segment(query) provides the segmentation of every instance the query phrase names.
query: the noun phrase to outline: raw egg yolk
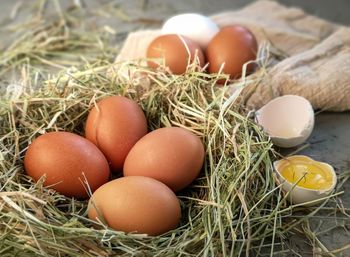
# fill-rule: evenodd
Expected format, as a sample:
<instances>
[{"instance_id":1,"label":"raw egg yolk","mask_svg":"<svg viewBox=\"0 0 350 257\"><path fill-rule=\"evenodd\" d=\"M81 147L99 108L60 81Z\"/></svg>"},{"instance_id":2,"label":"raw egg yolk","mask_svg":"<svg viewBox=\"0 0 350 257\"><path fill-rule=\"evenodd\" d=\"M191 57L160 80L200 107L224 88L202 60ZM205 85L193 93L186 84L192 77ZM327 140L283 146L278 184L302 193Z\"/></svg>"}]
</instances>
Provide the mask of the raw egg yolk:
<instances>
[{"instance_id":1,"label":"raw egg yolk","mask_svg":"<svg viewBox=\"0 0 350 257\"><path fill-rule=\"evenodd\" d=\"M320 165L309 161L307 162L299 161L295 162L291 161L287 161L286 165L282 169L281 174L285 179L294 184L297 183L298 186L310 189L314 189L318 190L327 189L332 186L332 174L327 170Z\"/></svg>"}]
</instances>

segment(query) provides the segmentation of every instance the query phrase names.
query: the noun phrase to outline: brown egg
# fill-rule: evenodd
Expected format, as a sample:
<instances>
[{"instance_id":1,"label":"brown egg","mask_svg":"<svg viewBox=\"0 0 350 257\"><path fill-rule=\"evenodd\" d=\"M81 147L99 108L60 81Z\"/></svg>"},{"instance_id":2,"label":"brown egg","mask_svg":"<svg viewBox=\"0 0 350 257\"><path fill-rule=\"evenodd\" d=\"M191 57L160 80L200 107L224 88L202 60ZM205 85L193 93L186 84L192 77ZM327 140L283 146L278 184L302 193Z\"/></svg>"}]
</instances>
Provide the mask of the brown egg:
<instances>
[{"instance_id":1,"label":"brown egg","mask_svg":"<svg viewBox=\"0 0 350 257\"><path fill-rule=\"evenodd\" d=\"M45 175L44 185L49 187L69 197L83 198L87 198L88 194L84 187L83 182L87 181L92 191L94 191L103 184L107 182L110 174L108 162L100 150L93 144L85 138L75 134L67 132L51 132L40 136L33 141L28 148L25 154L24 165L26 173L36 181Z\"/></svg>"},{"instance_id":2,"label":"brown egg","mask_svg":"<svg viewBox=\"0 0 350 257\"><path fill-rule=\"evenodd\" d=\"M240 77L242 73L242 68L245 63L255 60L258 46L255 37L247 28L237 25L223 27L210 42L206 50L206 56L209 63L209 73L218 73L222 65L224 65L222 72L229 75L231 79ZM255 66L251 62L247 67L247 73L251 72Z\"/></svg>"},{"instance_id":3,"label":"brown egg","mask_svg":"<svg viewBox=\"0 0 350 257\"><path fill-rule=\"evenodd\" d=\"M187 69L188 64L193 62L197 56L200 66L203 67L205 60L204 55L199 45L195 42L184 36L179 35L175 34L169 34L167 35L163 35L158 37L152 41L147 50L147 58L155 58L162 59L161 63L170 69L172 73L177 74L183 74ZM155 68L159 65L153 61L149 61L148 65L153 68Z\"/></svg>"},{"instance_id":4,"label":"brown egg","mask_svg":"<svg viewBox=\"0 0 350 257\"><path fill-rule=\"evenodd\" d=\"M92 108L88 116L85 129L85 134L86 138L95 144L104 153L111 165L113 171L121 171L126 157L129 151L138 140L147 133L147 122L144 114L140 106L134 101L122 96L111 96L103 99L97 103L97 107Z\"/></svg>"},{"instance_id":5,"label":"brown egg","mask_svg":"<svg viewBox=\"0 0 350 257\"><path fill-rule=\"evenodd\" d=\"M151 178L145 177L134 176L132 177L125 177L113 180L102 186L94 193L89 202L88 209L88 215L91 220L98 220L107 223L108 226L118 231L131 232L142 234L155 235L159 235L175 228L179 223L181 216L181 211L179 201L176 196L167 186L160 182Z\"/></svg>"},{"instance_id":6,"label":"brown egg","mask_svg":"<svg viewBox=\"0 0 350 257\"><path fill-rule=\"evenodd\" d=\"M124 166L124 176L142 176L151 177L162 182L176 192L186 187L198 176L204 161L204 147L200 139L193 133L185 129L177 127L171 127L167 128L161 128L151 132L139 140L131 150L126 159Z\"/></svg>"}]
</instances>

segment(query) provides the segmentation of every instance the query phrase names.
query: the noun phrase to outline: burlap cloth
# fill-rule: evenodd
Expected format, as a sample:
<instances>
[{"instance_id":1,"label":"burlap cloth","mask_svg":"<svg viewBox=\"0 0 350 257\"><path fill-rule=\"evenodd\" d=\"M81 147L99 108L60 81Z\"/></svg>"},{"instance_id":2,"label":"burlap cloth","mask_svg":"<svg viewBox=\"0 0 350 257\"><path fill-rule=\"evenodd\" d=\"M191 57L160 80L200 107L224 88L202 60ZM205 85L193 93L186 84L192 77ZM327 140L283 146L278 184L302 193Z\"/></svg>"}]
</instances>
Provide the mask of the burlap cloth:
<instances>
[{"instance_id":1,"label":"burlap cloth","mask_svg":"<svg viewBox=\"0 0 350 257\"><path fill-rule=\"evenodd\" d=\"M225 12L210 16L220 27L231 24L238 24L248 27L256 36L260 45L269 45L268 49L272 49L270 64L264 68L267 72L257 72L249 76L260 76L260 82L254 85L254 90L243 90L248 93L244 96L248 107L257 109L276 96L288 94L295 94L300 95L308 99L315 109L338 111L350 110L350 28L329 22L308 14L298 8L292 8L284 6L276 2L263 0L254 3L240 10ZM160 34L160 30L149 30L130 33L115 61L134 60L145 57L146 48L152 40Z\"/></svg>"}]
</instances>

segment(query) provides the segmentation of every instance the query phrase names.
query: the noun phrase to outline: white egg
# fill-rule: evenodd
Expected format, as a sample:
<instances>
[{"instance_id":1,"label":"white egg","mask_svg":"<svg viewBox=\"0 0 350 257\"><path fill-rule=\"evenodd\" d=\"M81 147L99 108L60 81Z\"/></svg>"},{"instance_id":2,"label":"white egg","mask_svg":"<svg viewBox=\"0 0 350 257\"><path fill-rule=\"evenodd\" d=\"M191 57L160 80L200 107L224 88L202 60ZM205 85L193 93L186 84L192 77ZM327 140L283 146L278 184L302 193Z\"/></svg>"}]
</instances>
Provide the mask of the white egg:
<instances>
[{"instance_id":1,"label":"white egg","mask_svg":"<svg viewBox=\"0 0 350 257\"><path fill-rule=\"evenodd\" d=\"M307 206L312 206L318 204L322 202L321 198L325 199L334 189L336 185L337 181L336 174L332 166L326 163L316 161L309 157L301 155L295 155L274 162L274 168L276 172L278 179L278 184L281 184L284 192L289 193L288 200L294 204L301 204ZM313 189L300 186L295 183L289 181L283 176L282 172L286 164L291 162L295 165L302 165L306 163L312 163L317 166L324 171L325 174L328 174L328 179L326 188L320 189ZM302 179L308 179L306 177Z\"/></svg>"},{"instance_id":2,"label":"white egg","mask_svg":"<svg viewBox=\"0 0 350 257\"><path fill-rule=\"evenodd\" d=\"M305 142L312 132L314 125L314 112L312 106L308 100L300 96L294 95L287 95L279 97L272 100L256 112L256 122L261 125L271 138L272 142L279 147L285 147L285 148L297 146Z\"/></svg>"},{"instance_id":3,"label":"white egg","mask_svg":"<svg viewBox=\"0 0 350 257\"><path fill-rule=\"evenodd\" d=\"M206 48L209 42L216 34L219 30L219 27L209 18L205 16L199 14L191 13L183 14L174 16L168 19L164 24L162 28L162 34L179 34L189 38L196 42L204 49Z\"/></svg>"}]
</instances>

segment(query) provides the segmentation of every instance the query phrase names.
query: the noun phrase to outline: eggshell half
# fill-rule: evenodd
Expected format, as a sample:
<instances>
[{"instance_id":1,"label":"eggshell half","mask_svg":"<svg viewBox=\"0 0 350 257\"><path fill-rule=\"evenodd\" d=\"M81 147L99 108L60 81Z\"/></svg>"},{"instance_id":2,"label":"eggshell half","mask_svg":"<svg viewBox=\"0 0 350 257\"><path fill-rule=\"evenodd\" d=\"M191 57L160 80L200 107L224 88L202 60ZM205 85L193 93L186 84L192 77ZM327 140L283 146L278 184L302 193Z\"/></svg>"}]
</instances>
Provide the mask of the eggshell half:
<instances>
[{"instance_id":1,"label":"eggshell half","mask_svg":"<svg viewBox=\"0 0 350 257\"><path fill-rule=\"evenodd\" d=\"M208 17L204 16L200 14L192 13L185 13L187 14L182 14L174 16L168 19L164 24L161 31L163 35L168 34L177 34L185 36L199 44L202 49L205 50L207 46L210 41L219 31L219 27Z\"/></svg>"},{"instance_id":2,"label":"eggshell half","mask_svg":"<svg viewBox=\"0 0 350 257\"><path fill-rule=\"evenodd\" d=\"M278 97L269 102L256 112L256 121L261 125L271 138L273 143L278 146L287 148L296 146L305 142L312 132L314 125L314 112L312 106L308 100L300 96L294 95L286 95L284 96Z\"/></svg>"},{"instance_id":3,"label":"eggshell half","mask_svg":"<svg viewBox=\"0 0 350 257\"><path fill-rule=\"evenodd\" d=\"M334 189L336 185L337 181L337 177L333 167L326 163L322 162L318 162L306 156L298 155L294 155L296 156L291 156L274 162L273 165L279 180L279 183L282 184L282 188L285 192L289 192L289 201L295 204L303 204L306 206L312 206L321 203L321 201L316 201L322 198L327 197ZM315 190L298 186L299 185L295 185L284 178L281 173L281 166L286 162L294 159L299 159L314 162L316 162L331 174L332 174L333 182L331 187L327 189L323 190ZM313 203L307 203L311 201Z\"/></svg>"},{"instance_id":4,"label":"eggshell half","mask_svg":"<svg viewBox=\"0 0 350 257\"><path fill-rule=\"evenodd\" d=\"M88 215L91 220L106 222L108 226L118 231L130 232L142 234L155 235L159 235L177 227L180 220L181 214L180 203L176 196L167 186L160 182L151 178L146 177L132 176L113 180L96 190L89 202L88 209Z\"/></svg>"}]
</instances>

